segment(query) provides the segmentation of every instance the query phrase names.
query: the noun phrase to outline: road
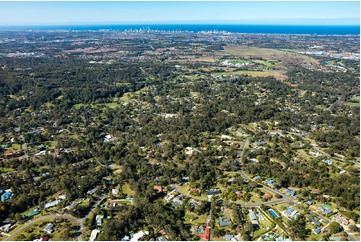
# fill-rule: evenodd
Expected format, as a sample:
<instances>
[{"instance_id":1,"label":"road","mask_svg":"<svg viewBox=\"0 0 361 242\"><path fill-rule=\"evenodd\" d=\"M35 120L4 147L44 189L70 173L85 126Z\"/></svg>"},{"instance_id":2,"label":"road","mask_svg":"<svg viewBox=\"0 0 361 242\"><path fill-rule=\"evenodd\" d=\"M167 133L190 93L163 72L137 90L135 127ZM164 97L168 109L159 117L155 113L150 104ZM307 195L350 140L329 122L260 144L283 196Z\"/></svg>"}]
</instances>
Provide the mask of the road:
<instances>
[{"instance_id":1,"label":"road","mask_svg":"<svg viewBox=\"0 0 361 242\"><path fill-rule=\"evenodd\" d=\"M270 205L282 203L290 203L290 202L287 198L284 198L280 199L272 201L257 203L249 203L233 202L231 202L241 206L242 207L259 207L262 205ZM206 201L208 200L198 198L195 196L190 195L189 193L185 193L183 192L179 189L179 185L173 185L173 187L176 191L184 196L195 199L195 200L200 201Z\"/></svg>"},{"instance_id":2,"label":"road","mask_svg":"<svg viewBox=\"0 0 361 242\"><path fill-rule=\"evenodd\" d=\"M276 201L270 202L267 203L269 204L273 204L279 202L288 202L293 204L299 202L294 198L292 198L285 195L276 190L272 189L268 187L265 184L261 183L257 183L260 184L263 188L263 189L271 193L277 194L283 197L282 199ZM244 154L244 147L245 147L247 142L249 142L249 138L246 138L246 139L243 144L242 147L239 152L238 157L239 157L238 160L240 169L240 173L242 177L246 180L252 181L253 180L249 177L242 171L241 166L241 160ZM266 205L267 202L263 203L261 203Z\"/></svg>"},{"instance_id":3,"label":"road","mask_svg":"<svg viewBox=\"0 0 361 242\"><path fill-rule=\"evenodd\" d=\"M283 202L287 202L292 204L294 205L296 204L301 205L301 203L295 198L289 197L285 195L280 193L280 192L270 188L261 183L257 183L261 185L262 185L263 189L267 191L272 193L277 194L283 197L282 199L275 201L261 203L247 204L238 204L245 207L259 206L262 204L267 205L271 205L277 203ZM239 156L238 161L241 163L241 159L243 156L244 152L244 148L249 139L248 137L244 142L242 147L239 152ZM317 215L322 220L327 222L327 223L326 228L332 221L325 217L317 213L313 212L313 214ZM240 173L242 177L246 180L253 180L245 174L241 169ZM359 240L352 236L352 235L348 234L348 240L351 241L359 241ZM315 150L320 152L328 157L330 157L331 156L321 151L316 148L316 145L312 145ZM242 164L240 164L240 168Z\"/></svg>"},{"instance_id":4,"label":"road","mask_svg":"<svg viewBox=\"0 0 361 242\"><path fill-rule=\"evenodd\" d=\"M70 221L76 222L80 224L81 224L81 219L76 218L71 215L67 214L52 214L50 215L44 216L28 221L23 225L11 232L10 236L8 238L4 239L5 241L9 240L14 241L17 236L24 230L28 227L37 223L41 222L45 220L51 219L55 219L59 218L66 219ZM82 240L81 237L80 240Z\"/></svg>"},{"instance_id":5,"label":"road","mask_svg":"<svg viewBox=\"0 0 361 242\"><path fill-rule=\"evenodd\" d=\"M91 208L86 216L80 219L73 216L69 214L53 214L44 216L31 220L28 221L13 231L8 235L10 236L4 240L10 240L14 241L17 235L22 231L28 227L42 221L50 219L62 218L71 221L78 223L79 223L80 226L78 238L79 241L83 241L82 235L84 228L85 230L84 223L85 219L89 216L94 209L98 206L105 197L103 194Z\"/></svg>"}]
</instances>

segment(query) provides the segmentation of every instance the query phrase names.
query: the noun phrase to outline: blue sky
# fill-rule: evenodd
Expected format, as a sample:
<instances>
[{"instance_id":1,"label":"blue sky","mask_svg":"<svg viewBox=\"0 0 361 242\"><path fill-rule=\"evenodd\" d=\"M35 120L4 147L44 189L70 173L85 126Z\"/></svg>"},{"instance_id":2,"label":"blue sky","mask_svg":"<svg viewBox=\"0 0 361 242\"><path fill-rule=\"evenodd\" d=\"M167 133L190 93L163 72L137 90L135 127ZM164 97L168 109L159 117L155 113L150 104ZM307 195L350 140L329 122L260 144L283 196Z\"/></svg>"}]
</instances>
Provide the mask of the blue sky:
<instances>
[{"instance_id":1,"label":"blue sky","mask_svg":"<svg viewBox=\"0 0 361 242\"><path fill-rule=\"evenodd\" d=\"M271 1L263 2L206 2L201 2L0 2L0 25L45 24L109 23L164 23L171 22L184 23L188 22L197 23L234 23L245 24L252 23L265 24L269 23L276 24L355 24L359 25L360 5L359 1L321 2L269 2Z\"/></svg>"}]
</instances>

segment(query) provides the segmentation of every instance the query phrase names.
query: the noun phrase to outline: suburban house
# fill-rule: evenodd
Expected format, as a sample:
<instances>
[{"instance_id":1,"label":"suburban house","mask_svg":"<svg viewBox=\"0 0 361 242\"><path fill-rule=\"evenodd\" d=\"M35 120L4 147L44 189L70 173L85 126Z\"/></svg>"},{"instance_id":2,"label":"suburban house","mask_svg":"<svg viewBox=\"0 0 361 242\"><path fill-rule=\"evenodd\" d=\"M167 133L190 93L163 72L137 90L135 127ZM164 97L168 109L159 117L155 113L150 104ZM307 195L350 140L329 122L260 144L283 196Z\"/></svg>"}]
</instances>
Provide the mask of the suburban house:
<instances>
[{"instance_id":1,"label":"suburban house","mask_svg":"<svg viewBox=\"0 0 361 242\"><path fill-rule=\"evenodd\" d=\"M196 188L192 188L194 187L190 188L190 193L193 194L200 194L200 190Z\"/></svg>"},{"instance_id":2,"label":"suburban house","mask_svg":"<svg viewBox=\"0 0 361 242\"><path fill-rule=\"evenodd\" d=\"M153 188L153 190L157 191L158 193L163 191L163 190L162 186L158 185L155 185Z\"/></svg>"},{"instance_id":3,"label":"suburban house","mask_svg":"<svg viewBox=\"0 0 361 242\"><path fill-rule=\"evenodd\" d=\"M321 232L321 229L318 227L314 229L313 232L313 233L318 234L322 233Z\"/></svg>"},{"instance_id":4,"label":"suburban house","mask_svg":"<svg viewBox=\"0 0 361 242\"><path fill-rule=\"evenodd\" d=\"M256 214L252 211L254 210L249 209L248 211L249 211L248 215L249 215L250 220L253 225L255 225L259 226L259 223L257 219Z\"/></svg>"},{"instance_id":5,"label":"suburban house","mask_svg":"<svg viewBox=\"0 0 361 242\"><path fill-rule=\"evenodd\" d=\"M174 190L173 190L167 194L165 198L166 201L169 202L177 195L177 192Z\"/></svg>"},{"instance_id":6,"label":"suburban house","mask_svg":"<svg viewBox=\"0 0 361 242\"><path fill-rule=\"evenodd\" d=\"M44 230L46 233L51 234L54 230L54 225L52 223L48 223L45 227Z\"/></svg>"},{"instance_id":7,"label":"suburban house","mask_svg":"<svg viewBox=\"0 0 361 242\"><path fill-rule=\"evenodd\" d=\"M7 232L6 233L10 231L12 227L11 224L7 224L5 225L0 227L0 231ZM1 235L1 232L0 233Z\"/></svg>"},{"instance_id":8,"label":"suburban house","mask_svg":"<svg viewBox=\"0 0 361 242\"><path fill-rule=\"evenodd\" d=\"M87 195L91 195L97 191L97 188L95 188L87 191Z\"/></svg>"},{"instance_id":9,"label":"suburban house","mask_svg":"<svg viewBox=\"0 0 361 242\"><path fill-rule=\"evenodd\" d=\"M295 196L296 194L297 193L293 190L289 189L285 189L284 193L288 194L286 195Z\"/></svg>"},{"instance_id":10,"label":"suburban house","mask_svg":"<svg viewBox=\"0 0 361 242\"><path fill-rule=\"evenodd\" d=\"M322 162L327 164L328 165L332 165L333 163L333 161L329 159L325 159L327 160L323 160Z\"/></svg>"},{"instance_id":11,"label":"suburban house","mask_svg":"<svg viewBox=\"0 0 361 242\"><path fill-rule=\"evenodd\" d=\"M233 235L227 234L223 237L227 240L225 241L230 241L235 237Z\"/></svg>"},{"instance_id":12,"label":"suburban house","mask_svg":"<svg viewBox=\"0 0 361 242\"><path fill-rule=\"evenodd\" d=\"M220 189L214 188L215 189L210 189L208 193L208 195L214 195L221 194L221 193Z\"/></svg>"},{"instance_id":13,"label":"suburban house","mask_svg":"<svg viewBox=\"0 0 361 242\"><path fill-rule=\"evenodd\" d=\"M333 219L340 224L342 224L347 226L349 223L349 221L344 217L340 214L338 212L338 215L337 213Z\"/></svg>"},{"instance_id":14,"label":"suburban house","mask_svg":"<svg viewBox=\"0 0 361 242\"><path fill-rule=\"evenodd\" d=\"M185 203L181 200L181 195L180 195L176 197L175 197L172 202L175 204L179 206L181 206Z\"/></svg>"},{"instance_id":15,"label":"suburban house","mask_svg":"<svg viewBox=\"0 0 361 242\"><path fill-rule=\"evenodd\" d=\"M35 216L40 213L40 210L36 208L37 209L35 209L31 211L27 214L27 217L30 218L34 216Z\"/></svg>"},{"instance_id":16,"label":"suburban house","mask_svg":"<svg viewBox=\"0 0 361 242\"><path fill-rule=\"evenodd\" d=\"M71 202L73 203L69 205L64 208L64 210L71 210L75 209L78 204L81 204L78 202Z\"/></svg>"},{"instance_id":17,"label":"suburban house","mask_svg":"<svg viewBox=\"0 0 361 242\"><path fill-rule=\"evenodd\" d=\"M130 237L126 235L126 237L125 235L122 239L121 237L121 241L129 241L130 239Z\"/></svg>"},{"instance_id":18,"label":"suburban house","mask_svg":"<svg viewBox=\"0 0 361 242\"><path fill-rule=\"evenodd\" d=\"M1 201L5 201L11 198L13 195L10 189L4 191L6 192L2 194L1 197Z\"/></svg>"},{"instance_id":19,"label":"suburban house","mask_svg":"<svg viewBox=\"0 0 361 242\"><path fill-rule=\"evenodd\" d=\"M329 207L322 205L324 206L318 206L318 209L322 211L325 215L327 215L333 212L332 211Z\"/></svg>"},{"instance_id":20,"label":"suburban house","mask_svg":"<svg viewBox=\"0 0 361 242\"><path fill-rule=\"evenodd\" d=\"M319 192L319 190L317 189L311 189L311 193L314 194L320 193Z\"/></svg>"},{"instance_id":21,"label":"suburban house","mask_svg":"<svg viewBox=\"0 0 361 242\"><path fill-rule=\"evenodd\" d=\"M275 180L271 179L267 179L264 181L264 185L265 184L273 188L274 186Z\"/></svg>"},{"instance_id":22,"label":"suburban house","mask_svg":"<svg viewBox=\"0 0 361 242\"><path fill-rule=\"evenodd\" d=\"M91 235L89 239L89 241L94 241L95 240L97 236L100 231L96 229L94 229L93 231L92 229Z\"/></svg>"},{"instance_id":23,"label":"suburban house","mask_svg":"<svg viewBox=\"0 0 361 242\"><path fill-rule=\"evenodd\" d=\"M236 197L244 197L244 194L239 191L237 191L234 193L238 196Z\"/></svg>"},{"instance_id":24,"label":"suburban house","mask_svg":"<svg viewBox=\"0 0 361 242\"><path fill-rule=\"evenodd\" d=\"M96 215L95 221L96 219L96 225L98 226L102 226L102 221L104 217L104 215Z\"/></svg>"},{"instance_id":25,"label":"suburban house","mask_svg":"<svg viewBox=\"0 0 361 242\"><path fill-rule=\"evenodd\" d=\"M321 226L321 222L317 221L319 220L314 220L316 219L312 216L310 215L306 217L310 220L311 220L312 223L318 227Z\"/></svg>"},{"instance_id":26,"label":"suburban house","mask_svg":"<svg viewBox=\"0 0 361 242\"><path fill-rule=\"evenodd\" d=\"M119 194L119 189L112 189L112 195L115 196Z\"/></svg>"},{"instance_id":27,"label":"suburban house","mask_svg":"<svg viewBox=\"0 0 361 242\"><path fill-rule=\"evenodd\" d=\"M204 239L204 241L209 241L210 237L210 227L208 222L202 226L198 227L197 232L197 234L199 237Z\"/></svg>"},{"instance_id":28,"label":"suburban house","mask_svg":"<svg viewBox=\"0 0 361 242\"><path fill-rule=\"evenodd\" d=\"M256 176L252 179L257 180L261 179L261 176Z\"/></svg>"},{"instance_id":29,"label":"suburban house","mask_svg":"<svg viewBox=\"0 0 361 242\"><path fill-rule=\"evenodd\" d=\"M44 205L45 210L47 208L48 208L58 205L60 202L60 200L55 200L50 202L49 202Z\"/></svg>"},{"instance_id":30,"label":"suburban house","mask_svg":"<svg viewBox=\"0 0 361 242\"><path fill-rule=\"evenodd\" d=\"M286 216L289 218L293 217L297 217L298 215L298 211L292 208L293 207L288 207L285 212Z\"/></svg>"},{"instance_id":31,"label":"suburban house","mask_svg":"<svg viewBox=\"0 0 361 242\"><path fill-rule=\"evenodd\" d=\"M268 199L271 199L272 197L272 195L268 193L266 193L261 197L266 200Z\"/></svg>"},{"instance_id":32,"label":"suburban house","mask_svg":"<svg viewBox=\"0 0 361 242\"><path fill-rule=\"evenodd\" d=\"M223 227L227 226L231 224L231 220L227 217L224 215L223 216L218 218L220 226Z\"/></svg>"},{"instance_id":33,"label":"suburban house","mask_svg":"<svg viewBox=\"0 0 361 242\"><path fill-rule=\"evenodd\" d=\"M193 200L189 202L189 203L191 207L191 208L195 208L198 207L198 203Z\"/></svg>"},{"instance_id":34,"label":"suburban house","mask_svg":"<svg viewBox=\"0 0 361 242\"><path fill-rule=\"evenodd\" d=\"M144 231L139 231L138 233L134 234L132 238L131 237L130 241L138 241L145 236L149 234L149 233L148 231L142 232Z\"/></svg>"},{"instance_id":35,"label":"suburban house","mask_svg":"<svg viewBox=\"0 0 361 242\"><path fill-rule=\"evenodd\" d=\"M40 238L40 241L48 241L49 240L49 236L47 235L43 236Z\"/></svg>"}]
</instances>

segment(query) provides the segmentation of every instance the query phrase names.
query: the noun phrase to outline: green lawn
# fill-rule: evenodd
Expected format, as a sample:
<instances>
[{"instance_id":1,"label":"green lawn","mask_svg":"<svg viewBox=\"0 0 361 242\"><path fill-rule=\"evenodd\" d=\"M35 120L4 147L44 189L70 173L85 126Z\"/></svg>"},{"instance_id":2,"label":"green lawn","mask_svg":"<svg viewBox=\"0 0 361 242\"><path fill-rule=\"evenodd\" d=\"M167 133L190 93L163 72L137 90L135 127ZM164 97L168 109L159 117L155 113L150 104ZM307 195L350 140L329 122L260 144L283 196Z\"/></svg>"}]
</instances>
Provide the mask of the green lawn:
<instances>
[{"instance_id":1,"label":"green lawn","mask_svg":"<svg viewBox=\"0 0 361 242\"><path fill-rule=\"evenodd\" d=\"M76 109L78 109L82 107L90 105L93 108L98 108L103 105L110 108L115 108L121 105L121 104L113 102L109 103L105 103L97 104L75 104L73 107ZM120 100L122 100L121 97Z\"/></svg>"},{"instance_id":2,"label":"green lawn","mask_svg":"<svg viewBox=\"0 0 361 242\"><path fill-rule=\"evenodd\" d=\"M359 103L353 102L347 102L344 104L350 107L360 107L360 103L358 102Z\"/></svg>"},{"instance_id":3,"label":"green lawn","mask_svg":"<svg viewBox=\"0 0 361 242\"><path fill-rule=\"evenodd\" d=\"M360 97L358 96L359 97L354 97L349 100L352 102L358 102L359 104L360 100Z\"/></svg>"},{"instance_id":4,"label":"green lawn","mask_svg":"<svg viewBox=\"0 0 361 242\"><path fill-rule=\"evenodd\" d=\"M277 64L281 63L280 61L276 60L252 60L252 62L263 65L264 66L267 68L271 68L276 66Z\"/></svg>"},{"instance_id":5,"label":"green lawn","mask_svg":"<svg viewBox=\"0 0 361 242\"><path fill-rule=\"evenodd\" d=\"M195 214L191 213L190 214L187 210L186 215L186 217L189 216L188 218L190 219L194 219L192 221L188 220L187 221L192 224L197 225L207 222L207 216L208 216L207 214L203 214L199 216ZM187 214L188 212L188 216Z\"/></svg>"},{"instance_id":6,"label":"green lawn","mask_svg":"<svg viewBox=\"0 0 361 242\"><path fill-rule=\"evenodd\" d=\"M181 185L183 186L178 186L178 188L182 193L187 194L189 193L190 186L188 185ZM197 196L189 194L189 196L190 196L196 199L197 200L208 200L208 199L207 195L201 194L201 196Z\"/></svg>"},{"instance_id":7,"label":"green lawn","mask_svg":"<svg viewBox=\"0 0 361 242\"><path fill-rule=\"evenodd\" d=\"M21 145L16 143L14 143L11 145L11 149L14 150L20 150L21 149Z\"/></svg>"},{"instance_id":8,"label":"green lawn","mask_svg":"<svg viewBox=\"0 0 361 242\"><path fill-rule=\"evenodd\" d=\"M263 220L259 220L260 225L260 229L258 229L258 230L254 232L253 238L257 238L259 237L268 231L267 228L267 226L269 230L270 229L272 228L274 224L272 222L268 220L266 216L262 214Z\"/></svg>"},{"instance_id":9,"label":"green lawn","mask_svg":"<svg viewBox=\"0 0 361 242\"><path fill-rule=\"evenodd\" d=\"M38 239L47 234L45 233L44 228L48 223L52 223L55 225L54 228L54 232L50 235L50 239L56 241L67 240L71 240L73 239L65 236L65 231L67 230L71 232L72 233L77 231L70 229L72 228L79 225L75 223L65 220L65 221L53 219L49 219L24 228L21 232L15 239L16 240L31 240Z\"/></svg>"},{"instance_id":10,"label":"green lawn","mask_svg":"<svg viewBox=\"0 0 361 242\"><path fill-rule=\"evenodd\" d=\"M135 193L131 188L129 184L128 183L122 186L122 191L123 193L128 195L129 196L134 196L135 194Z\"/></svg>"},{"instance_id":11,"label":"green lawn","mask_svg":"<svg viewBox=\"0 0 361 242\"><path fill-rule=\"evenodd\" d=\"M360 97L358 96L356 97L351 98L351 99L347 102L344 104L350 107L360 107Z\"/></svg>"},{"instance_id":12,"label":"green lawn","mask_svg":"<svg viewBox=\"0 0 361 242\"><path fill-rule=\"evenodd\" d=\"M0 172L7 172L15 170L12 168L0 167Z\"/></svg>"}]
</instances>

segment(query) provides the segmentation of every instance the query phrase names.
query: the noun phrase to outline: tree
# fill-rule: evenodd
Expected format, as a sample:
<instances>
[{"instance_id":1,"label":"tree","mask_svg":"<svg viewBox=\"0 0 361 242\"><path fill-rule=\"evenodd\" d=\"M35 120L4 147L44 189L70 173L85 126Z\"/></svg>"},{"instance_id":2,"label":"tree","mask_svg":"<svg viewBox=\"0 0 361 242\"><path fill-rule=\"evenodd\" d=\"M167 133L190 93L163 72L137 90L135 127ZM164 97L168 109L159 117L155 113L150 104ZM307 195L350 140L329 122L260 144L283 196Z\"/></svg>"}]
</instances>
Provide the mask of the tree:
<instances>
[{"instance_id":1,"label":"tree","mask_svg":"<svg viewBox=\"0 0 361 242\"><path fill-rule=\"evenodd\" d=\"M335 234L341 232L342 230L340 224L334 221L329 225L329 227L331 234Z\"/></svg>"},{"instance_id":2,"label":"tree","mask_svg":"<svg viewBox=\"0 0 361 242\"><path fill-rule=\"evenodd\" d=\"M294 238L299 238L303 240L305 240L308 235L310 234L310 230L306 228L306 220L304 216L302 214L295 219L292 219L290 223L290 227L292 236Z\"/></svg>"},{"instance_id":3,"label":"tree","mask_svg":"<svg viewBox=\"0 0 361 242\"><path fill-rule=\"evenodd\" d=\"M355 225L350 225L349 228L352 232L358 232L359 230L359 228Z\"/></svg>"}]
</instances>

